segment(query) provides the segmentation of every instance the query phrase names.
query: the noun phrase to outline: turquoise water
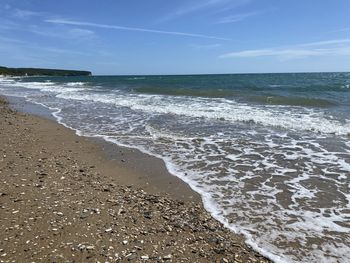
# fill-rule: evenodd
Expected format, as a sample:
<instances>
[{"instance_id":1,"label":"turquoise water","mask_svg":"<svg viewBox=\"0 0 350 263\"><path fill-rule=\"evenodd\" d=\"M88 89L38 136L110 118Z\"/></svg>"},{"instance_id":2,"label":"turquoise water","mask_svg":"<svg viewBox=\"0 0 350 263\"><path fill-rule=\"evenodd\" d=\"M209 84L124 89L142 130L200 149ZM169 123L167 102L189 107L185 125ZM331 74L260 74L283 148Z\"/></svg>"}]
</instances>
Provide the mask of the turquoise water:
<instances>
[{"instance_id":1,"label":"turquoise water","mask_svg":"<svg viewBox=\"0 0 350 263\"><path fill-rule=\"evenodd\" d=\"M81 77L71 78L70 81L79 82L86 82L94 86L98 85L105 88L127 90L131 92L150 94L156 94L180 96L193 96L217 98L229 98L245 102L282 105L310 106L321 107L340 105L349 106L350 73L296 73L294 74L242 74L220 75L202 75L158 76L113 76ZM48 79L58 83L64 83L68 80L64 77L50 78ZM29 81L42 81L42 78L30 78Z\"/></svg>"},{"instance_id":2,"label":"turquoise water","mask_svg":"<svg viewBox=\"0 0 350 263\"><path fill-rule=\"evenodd\" d=\"M234 231L245 235L247 242L258 251L278 262L350 262L350 73L304 73L300 74L242 74L220 75L156 76L121 76L4 78L0 79L0 94L24 97L29 101L43 105L50 109L59 122L75 130L81 135L99 137L117 144L135 148L163 159L171 173L181 178L201 195L206 209L217 219Z\"/></svg>"}]
</instances>

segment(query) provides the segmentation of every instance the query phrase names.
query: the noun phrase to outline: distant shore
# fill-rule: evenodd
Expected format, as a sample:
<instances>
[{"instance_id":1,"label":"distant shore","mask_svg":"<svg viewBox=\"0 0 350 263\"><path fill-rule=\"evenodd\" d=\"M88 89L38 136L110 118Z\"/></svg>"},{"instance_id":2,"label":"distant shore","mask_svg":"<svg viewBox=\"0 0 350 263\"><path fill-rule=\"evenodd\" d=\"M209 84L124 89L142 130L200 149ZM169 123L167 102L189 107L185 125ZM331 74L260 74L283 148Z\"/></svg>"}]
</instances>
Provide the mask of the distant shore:
<instances>
[{"instance_id":1,"label":"distant shore","mask_svg":"<svg viewBox=\"0 0 350 263\"><path fill-rule=\"evenodd\" d=\"M234 234L217 222L203 209L198 196L181 181L175 177L168 175L162 162L129 149L115 148L105 143L98 143L93 140L75 135L74 132L48 119L16 112L10 108L5 100L0 99L0 143L3 147L0 151L0 176L2 183L0 187L0 230L1 234L0 247L0 262L145 262L270 262L245 245L243 237Z\"/></svg>"},{"instance_id":2,"label":"distant shore","mask_svg":"<svg viewBox=\"0 0 350 263\"><path fill-rule=\"evenodd\" d=\"M88 71L72 70L52 69L34 68L10 68L2 66L0 66L0 77L1 75L8 76L16 76L20 77L29 76L91 76L92 72Z\"/></svg>"}]
</instances>

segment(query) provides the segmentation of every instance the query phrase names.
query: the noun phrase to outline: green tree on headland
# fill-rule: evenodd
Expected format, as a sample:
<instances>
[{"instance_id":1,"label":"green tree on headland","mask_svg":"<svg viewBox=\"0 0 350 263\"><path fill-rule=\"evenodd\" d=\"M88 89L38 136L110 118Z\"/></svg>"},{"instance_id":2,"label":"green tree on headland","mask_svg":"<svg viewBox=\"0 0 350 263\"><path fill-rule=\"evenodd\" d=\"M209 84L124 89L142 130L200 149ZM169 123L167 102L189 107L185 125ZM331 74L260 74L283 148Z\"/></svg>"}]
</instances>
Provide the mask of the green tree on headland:
<instances>
[{"instance_id":1,"label":"green tree on headland","mask_svg":"<svg viewBox=\"0 0 350 263\"><path fill-rule=\"evenodd\" d=\"M54 69L50 69L30 68L9 68L0 66L0 75L13 76L89 76L93 74L89 71L66 70Z\"/></svg>"}]
</instances>

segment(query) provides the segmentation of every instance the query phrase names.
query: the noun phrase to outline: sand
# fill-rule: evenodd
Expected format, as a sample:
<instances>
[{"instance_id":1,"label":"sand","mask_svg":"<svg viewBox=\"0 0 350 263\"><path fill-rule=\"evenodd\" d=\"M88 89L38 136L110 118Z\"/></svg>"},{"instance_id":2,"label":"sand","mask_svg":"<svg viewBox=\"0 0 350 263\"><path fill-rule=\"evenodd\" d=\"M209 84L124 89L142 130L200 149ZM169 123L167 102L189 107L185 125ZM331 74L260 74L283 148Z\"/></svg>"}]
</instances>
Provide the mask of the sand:
<instances>
[{"instance_id":1,"label":"sand","mask_svg":"<svg viewBox=\"0 0 350 263\"><path fill-rule=\"evenodd\" d=\"M45 118L17 112L9 108L5 99L0 100L0 262L270 262L246 245L242 236L234 234L212 218L203 208L198 195L179 179L168 174L162 161L130 149L125 149L96 140L75 135L73 131Z\"/></svg>"}]
</instances>

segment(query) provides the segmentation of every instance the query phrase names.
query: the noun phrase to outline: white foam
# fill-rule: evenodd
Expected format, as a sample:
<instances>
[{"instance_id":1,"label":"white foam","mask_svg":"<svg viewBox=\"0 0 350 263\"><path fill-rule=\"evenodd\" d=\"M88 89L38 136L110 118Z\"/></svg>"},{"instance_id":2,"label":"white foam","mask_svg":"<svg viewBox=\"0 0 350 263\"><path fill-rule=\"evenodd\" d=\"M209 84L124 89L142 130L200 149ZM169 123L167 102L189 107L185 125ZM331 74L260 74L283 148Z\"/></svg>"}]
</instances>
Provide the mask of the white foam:
<instances>
[{"instance_id":1,"label":"white foam","mask_svg":"<svg viewBox=\"0 0 350 263\"><path fill-rule=\"evenodd\" d=\"M73 87L78 86L83 86L87 84L83 82L69 82L65 84L65 85Z\"/></svg>"},{"instance_id":2,"label":"white foam","mask_svg":"<svg viewBox=\"0 0 350 263\"><path fill-rule=\"evenodd\" d=\"M86 85L82 82L68 82L65 87L71 87L76 89L68 89L51 82L21 82L10 85L19 85L26 88L35 89L59 93L60 98L80 100L90 100L124 107L128 107L134 110L143 111L150 113L163 114L172 114L197 118L219 119L232 122L240 122L247 123L251 122L262 125L272 127L280 127L289 130L291 129L318 132L327 134L350 135L350 124L349 119L344 123L335 119L326 118L322 112L317 112L312 109L308 109L299 107L290 107L287 112L285 106L254 106L225 99L187 98L182 98L170 97L159 95L142 95L120 94L115 93L114 97L109 94L82 94L78 91L84 91L84 88L77 88Z\"/></svg>"},{"instance_id":3,"label":"white foam","mask_svg":"<svg viewBox=\"0 0 350 263\"><path fill-rule=\"evenodd\" d=\"M217 100L201 98L190 98L184 99L155 95L124 95L112 97L110 95L92 94L79 95L69 94L69 97L65 94L59 94L61 98L81 100L88 100L116 105L150 113L163 114L172 114L197 118L219 119L232 122L242 122L247 123L252 122L266 126L297 130L301 130L325 133L326 134L332 133L340 135L346 135L350 134L350 121L344 123L326 118L323 113L308 109L294 108L294 112L292 107L289 112L283 107L273 106L257 107L224 99Z\"/></svg>"}]
</instances>

